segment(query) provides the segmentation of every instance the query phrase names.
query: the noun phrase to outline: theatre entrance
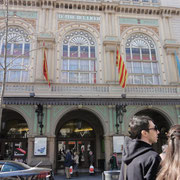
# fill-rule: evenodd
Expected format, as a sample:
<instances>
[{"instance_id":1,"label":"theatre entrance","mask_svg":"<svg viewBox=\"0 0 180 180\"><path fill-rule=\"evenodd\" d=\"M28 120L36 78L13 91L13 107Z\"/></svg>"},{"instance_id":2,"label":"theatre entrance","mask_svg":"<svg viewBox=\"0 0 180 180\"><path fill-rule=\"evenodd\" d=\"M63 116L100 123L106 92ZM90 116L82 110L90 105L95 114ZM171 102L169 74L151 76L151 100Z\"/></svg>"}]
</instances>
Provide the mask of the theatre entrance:
<instances>
[{"instance_id":1,"label":"theatre entrance","mask_svg":"<svg viewBox=\"0 0 180 180\"><path fill-rule=\"evenodd\" d=\"M90 164L89 163L89 152L92 151L94 155L94 165L98 168L100 164L98 163L102 160L102 156L104 160L104 148L102 148L102 144L104 144L103 132L102 127L97 117L91 113L87 111L83 110L79 110L77 111L73 111L69 113L64 117L60 120L59 127L57 131L57 170L62 169L64 169L64 165L65 155L66 150L69 149L73 157L74 152L77 152L79 156L79 169L88 169Z\"/></svg>"}]
</instances>

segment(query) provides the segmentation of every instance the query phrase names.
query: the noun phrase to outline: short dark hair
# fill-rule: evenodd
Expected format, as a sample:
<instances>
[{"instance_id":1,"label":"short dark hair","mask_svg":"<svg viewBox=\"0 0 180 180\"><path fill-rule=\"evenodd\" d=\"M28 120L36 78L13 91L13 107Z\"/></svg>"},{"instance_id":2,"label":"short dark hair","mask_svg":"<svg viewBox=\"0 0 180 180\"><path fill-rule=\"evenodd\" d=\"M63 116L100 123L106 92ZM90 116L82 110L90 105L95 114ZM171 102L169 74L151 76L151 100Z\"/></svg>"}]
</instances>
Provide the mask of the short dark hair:
<instances>
[{"instance_id":1,"label":"short dark hair","mask_svg":"<svg viewBox=\"0 0 180 180\"><path fill-rule=\"evenodd\" d=\"M149 126L149 121L153 121L149 116L145 116L144 115L140 116L132 116L134 117L130 120L129 127L129 133L131 138L136 139L141 139L141 131L143 130L147 130L148 132Z\"/></svg>"}]
</instances>

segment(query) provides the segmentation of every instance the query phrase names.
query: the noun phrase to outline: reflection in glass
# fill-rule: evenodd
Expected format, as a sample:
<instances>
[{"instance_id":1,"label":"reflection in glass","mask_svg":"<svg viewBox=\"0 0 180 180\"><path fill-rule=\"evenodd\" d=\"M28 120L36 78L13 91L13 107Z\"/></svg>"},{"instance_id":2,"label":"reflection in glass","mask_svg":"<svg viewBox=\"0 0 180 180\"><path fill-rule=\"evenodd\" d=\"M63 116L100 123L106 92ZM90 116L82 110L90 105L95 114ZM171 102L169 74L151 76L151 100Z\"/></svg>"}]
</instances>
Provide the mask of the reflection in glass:
<instances>
[{"instance_id":1,"label":"reflection in glass","mask_svg":"<svg viewBox=\"0 0 180 180\"><path fill-rule=\"evenodd\" d=\"M81 46L80 49L80 57L83 58L88 58L88 46Z\"/></svg>"},{"instance_id":2,"label":"reflection in glass","mask_svg":"<svg viewBox=\"0 0 180 180\"><path fill-rule=\"evenodd\" d=\"M137 62L135 62L133 63L134 69L133 67L134 73L142 73L141 63Z\"/></svg>"},{"instance_id":3,"label":"reflection in glass","mask_svg":"<svg viewBox=\"0 0 180 180\"><path fill-rule=\"evenodd\" d=\"M14 44L13 55L17 56L22 54L22 44Z\"/></svg>"}]
</instances>

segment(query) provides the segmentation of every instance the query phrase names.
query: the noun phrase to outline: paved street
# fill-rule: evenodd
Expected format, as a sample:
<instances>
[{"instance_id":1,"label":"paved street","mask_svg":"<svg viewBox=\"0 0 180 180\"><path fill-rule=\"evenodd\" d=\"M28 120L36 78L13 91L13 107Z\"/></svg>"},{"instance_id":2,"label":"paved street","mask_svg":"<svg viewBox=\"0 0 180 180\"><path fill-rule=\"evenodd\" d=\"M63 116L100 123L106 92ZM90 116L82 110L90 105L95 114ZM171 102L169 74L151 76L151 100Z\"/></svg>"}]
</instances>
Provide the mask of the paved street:
<instances>
[{"instance_id":1,"label":"paved street","mask_svg":"<svg viewBox=\"0 0 180 180\"><path fill-rule=\"evenodd\" d=\"M100 173L97 174L93 176L88 175L90 174L81 174L77 177L73 177L70 179L75 180L101 180L102 178L102 174ZM59 175L55 175L55 180L65 180L65 178L66 180L65 175L61 175L63 174Z\"/></svg>"}]
</instances>

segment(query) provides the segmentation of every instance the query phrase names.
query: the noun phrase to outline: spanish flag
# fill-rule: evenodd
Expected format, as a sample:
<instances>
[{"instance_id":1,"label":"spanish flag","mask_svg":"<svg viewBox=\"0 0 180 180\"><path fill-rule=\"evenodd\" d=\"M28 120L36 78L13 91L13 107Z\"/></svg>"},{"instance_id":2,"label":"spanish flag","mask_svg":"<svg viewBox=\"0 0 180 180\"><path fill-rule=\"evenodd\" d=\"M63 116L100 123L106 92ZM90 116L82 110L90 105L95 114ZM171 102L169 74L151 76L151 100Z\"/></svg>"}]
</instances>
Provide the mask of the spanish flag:
<instances>
[{"instance_id":1,"label":"spanish flag","mask_svg":"<svg viewBox=\"0 0 180 180\"><path fill-rule=\"evenodd\" d=\"M124 62L117 48L116 57L116 65L118 68L118 77L119 83L123 89L124 87L125 89L127 80L128 75L127 70L125 66Z\"/></svg>"},{"instance_id":2,"label":"spanish flag","mask_svg":"<svg viewBox=\"0 0 180 180\"><path fill-rule=\"evenodd\" d=\"M44 54L43 67L43 73L45 78L48 83L48 84L50 88L50 83L48 74L48 70L47 61L45 49L44 47Z\"/></svg>"}]
</instances>

